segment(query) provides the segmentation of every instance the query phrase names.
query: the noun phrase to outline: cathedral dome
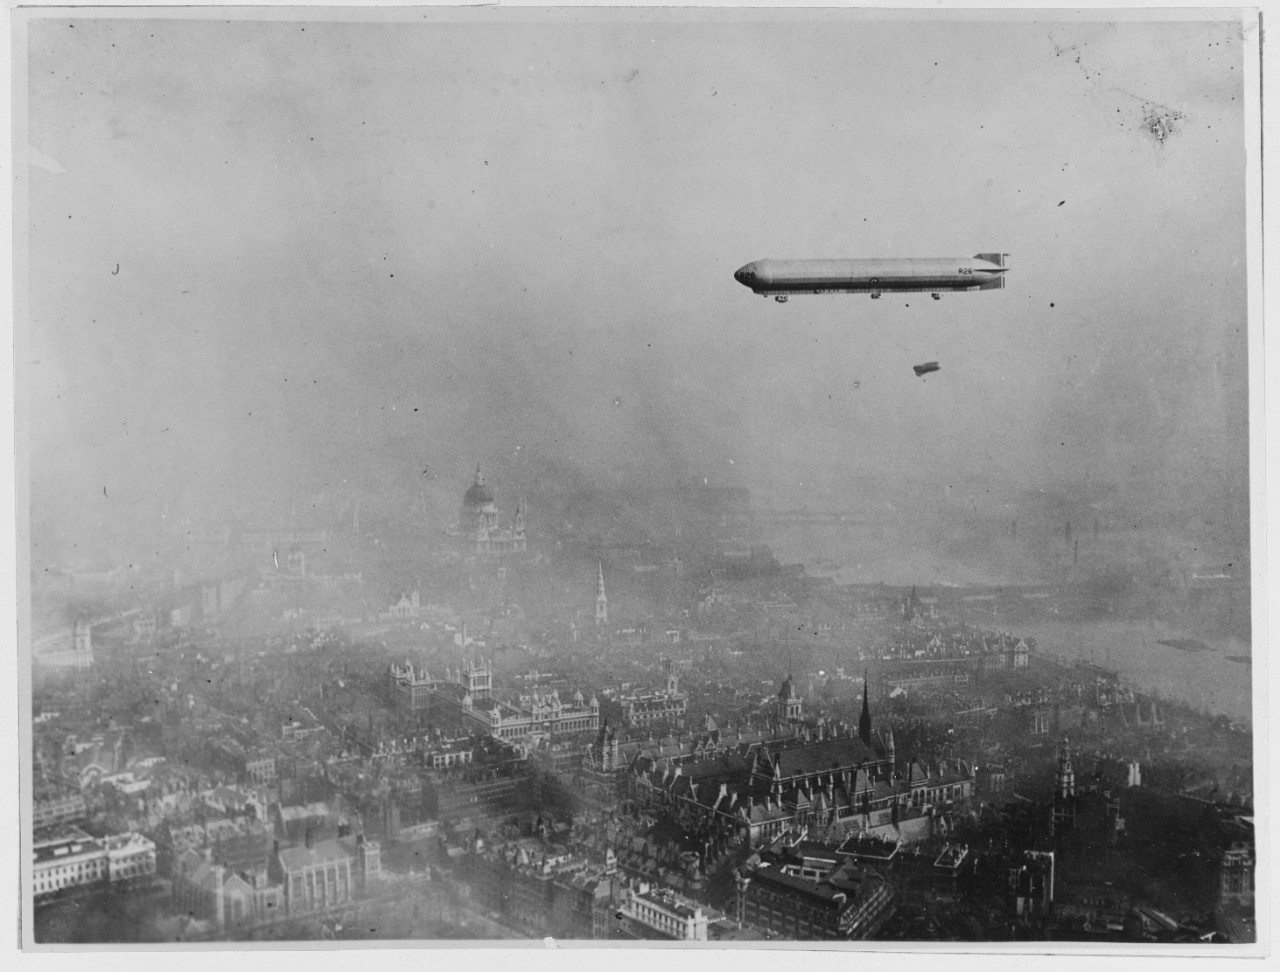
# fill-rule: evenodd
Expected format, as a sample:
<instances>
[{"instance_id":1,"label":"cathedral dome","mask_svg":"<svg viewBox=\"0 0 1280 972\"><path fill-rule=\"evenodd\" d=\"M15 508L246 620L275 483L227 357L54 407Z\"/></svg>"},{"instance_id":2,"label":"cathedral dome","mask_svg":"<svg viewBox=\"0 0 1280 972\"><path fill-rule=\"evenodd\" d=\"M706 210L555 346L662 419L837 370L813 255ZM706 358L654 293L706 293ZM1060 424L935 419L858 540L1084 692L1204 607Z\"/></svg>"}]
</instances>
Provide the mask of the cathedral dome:
<instances>
[{"instance_id":1,"label":"cathedral dome","mask_svg":"<svg viewBox=\"0 0 1280 972\"><path fill-rule=\"evenodd\" d=\"M464 507L471 508L479 508L495 502L494 495L485 484L478 466L474 483L466 492L464 496Z\"/></svg>"}]
</instances>

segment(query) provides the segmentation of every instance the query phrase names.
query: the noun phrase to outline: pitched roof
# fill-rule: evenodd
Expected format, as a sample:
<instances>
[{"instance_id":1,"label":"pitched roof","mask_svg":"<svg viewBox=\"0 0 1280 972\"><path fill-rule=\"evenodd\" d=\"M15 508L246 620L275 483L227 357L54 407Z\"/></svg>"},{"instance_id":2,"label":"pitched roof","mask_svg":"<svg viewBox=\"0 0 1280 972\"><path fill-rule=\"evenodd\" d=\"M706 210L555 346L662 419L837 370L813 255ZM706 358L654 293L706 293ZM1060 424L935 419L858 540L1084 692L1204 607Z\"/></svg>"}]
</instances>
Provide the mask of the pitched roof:
<instances>
[{"instance_id":1,"label":"pitched roof","mask_svg":"<svg viewBox=\"0 0 1280 972\"><path fill-rule=\"evenodd\" d=\"M837 738L799 746L794 746L780 749L771 754L772 760L784 778L823 772L839 768L855 766L862 763L878 761L879 756L858 738Z\"/></svg>"}]
</instances>

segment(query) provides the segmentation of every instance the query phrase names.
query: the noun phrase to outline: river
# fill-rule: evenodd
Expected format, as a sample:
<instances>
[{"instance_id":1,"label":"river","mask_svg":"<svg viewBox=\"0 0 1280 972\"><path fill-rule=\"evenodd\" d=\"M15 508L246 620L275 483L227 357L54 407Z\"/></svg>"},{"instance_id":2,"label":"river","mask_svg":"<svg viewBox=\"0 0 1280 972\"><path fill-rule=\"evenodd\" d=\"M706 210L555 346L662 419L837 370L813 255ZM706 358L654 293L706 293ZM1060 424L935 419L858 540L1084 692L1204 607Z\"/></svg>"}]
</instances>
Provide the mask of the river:
<instances>
[{"instance_id":1,"label":"river","mask_svg":"<svg viewBox=\"0 0 1280 972\"><path fill-rule=\"evenodd\" d=\"M1129 686L1175 699L1252 726L1252 666L1229 659L1252 656L1249 643L1228 636L1217 639L1193 636L1157 621L1109 621L1075 622L1041 621L1019 624L1015 634L1034 637L1039 652L1070 662L1089 661L1118 672ZM1191 650L1162 642L1200 643L1206 650Z\"/></svg>"}]
</instances>

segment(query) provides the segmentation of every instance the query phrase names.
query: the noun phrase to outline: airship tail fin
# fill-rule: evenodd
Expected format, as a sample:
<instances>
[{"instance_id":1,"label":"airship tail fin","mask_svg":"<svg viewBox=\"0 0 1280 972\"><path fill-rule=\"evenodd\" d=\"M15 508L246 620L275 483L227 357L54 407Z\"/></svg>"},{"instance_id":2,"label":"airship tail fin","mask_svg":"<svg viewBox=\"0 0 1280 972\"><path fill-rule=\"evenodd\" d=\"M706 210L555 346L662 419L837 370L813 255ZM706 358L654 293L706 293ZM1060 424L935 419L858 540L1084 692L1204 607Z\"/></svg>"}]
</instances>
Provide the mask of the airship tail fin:
<instances>
[{"instance_id":1,"label":"airship tail fin","mask_svg":"<svg viewBox=\"0 0 1280 972\"><path fill-rule=\"evenodd\" d=\"M1007 267L1008 253L979 253L974 256L974 259L983 260L994 264L1000 267Z\"/></svg>"}]
</instances>

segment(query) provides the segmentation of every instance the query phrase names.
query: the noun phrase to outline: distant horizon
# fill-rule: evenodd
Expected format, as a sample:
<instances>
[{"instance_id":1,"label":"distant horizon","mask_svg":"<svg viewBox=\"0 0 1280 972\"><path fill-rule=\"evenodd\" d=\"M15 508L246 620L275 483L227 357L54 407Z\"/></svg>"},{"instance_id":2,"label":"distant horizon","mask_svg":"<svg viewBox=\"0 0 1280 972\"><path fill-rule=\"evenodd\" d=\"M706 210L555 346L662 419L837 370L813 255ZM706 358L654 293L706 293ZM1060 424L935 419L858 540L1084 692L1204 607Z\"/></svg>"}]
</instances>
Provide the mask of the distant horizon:
<instances>
[{"instance_id":1,"label":"distant horizon","mask_svg":"<svg viewBox=\"0 0 1280 972\"><path fill-rule=\"evenodd\" d=\"M593 10L589 18L555 11L362 12L358 24L293 10L294 20L172 16L156 11L32 11L27 20L29 100L25 107L28 299L18 369L36 541L94 535L102 524L145 536L163 510L280 503L349 481L374 490L410 488L429 464L431 502L451 503L453 478L478 462L527 491L733 480L772 505L835 504L854 479L885 495L971 482L998 508L1032 492L1110 494L1122 505L1204 517L1236 544L1248 543L1244 62L1241 24L1185 11L1135 20L1014 13L981 21L854 11L762 12ZM772 255L892 256L979 252L983 246L1014 254L1007 289L995 293L803 298L782 306L753 295L731 276L746 261ZM943 369L922 382L910 366L936 359Z\"/></svg>"}]
</instances>

